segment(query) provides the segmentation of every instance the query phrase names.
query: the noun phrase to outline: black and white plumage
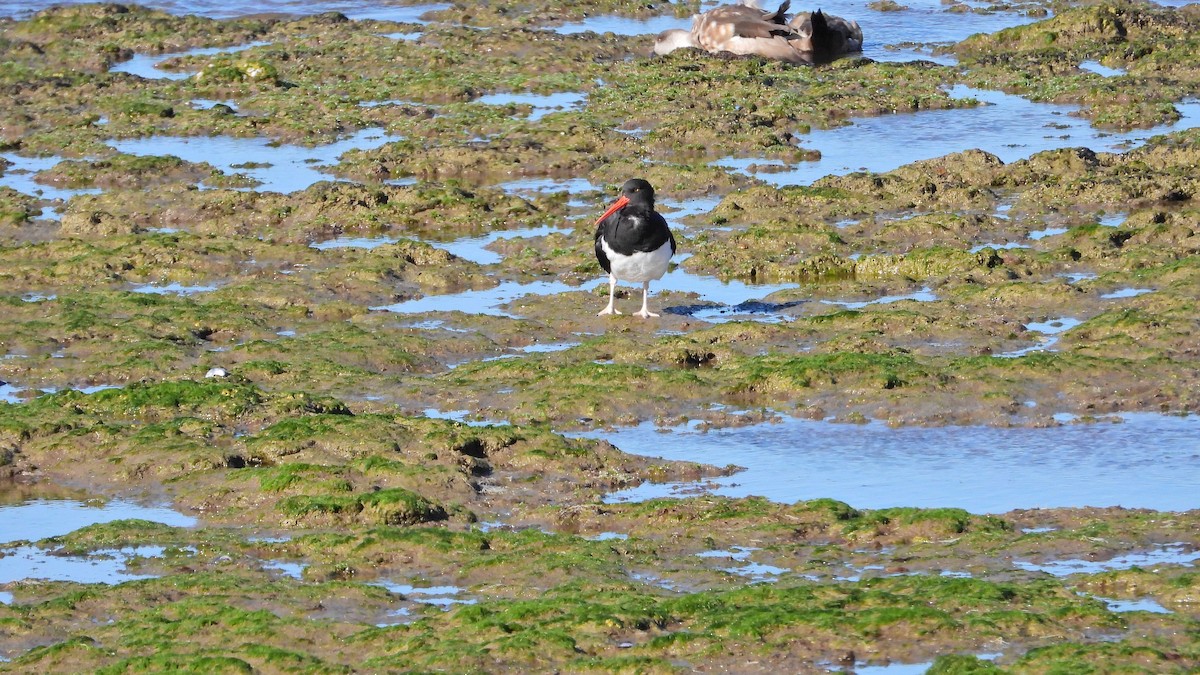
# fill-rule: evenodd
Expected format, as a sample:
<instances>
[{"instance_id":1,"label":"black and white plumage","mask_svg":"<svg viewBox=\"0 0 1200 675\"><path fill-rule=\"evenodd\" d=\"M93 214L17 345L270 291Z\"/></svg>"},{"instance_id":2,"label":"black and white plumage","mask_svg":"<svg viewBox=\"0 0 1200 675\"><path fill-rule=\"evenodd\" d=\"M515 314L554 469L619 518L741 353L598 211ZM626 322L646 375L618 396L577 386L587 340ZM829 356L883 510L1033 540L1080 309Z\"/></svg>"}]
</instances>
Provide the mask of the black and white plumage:
<instances>
[{"instance_id":1,"label":"black and white plumage","mask_svg":"<svg viewBox=\"0 0 1200 675\"><path fill-rule=\"evenodd\" d=\"M632 178L622 186L621 195L596 222L595 253L602 268L609 274L610 294L608 306L597 314L621 314L614 306L615 290L618 280L643 284L642 308L635 315L644 318L660 316L650 312L647 305L649 282L660 278L666 273L670 259L676 251L676 242L663 216L654 210L654 189L646 180Z\"/></svg>"}]
</instances>

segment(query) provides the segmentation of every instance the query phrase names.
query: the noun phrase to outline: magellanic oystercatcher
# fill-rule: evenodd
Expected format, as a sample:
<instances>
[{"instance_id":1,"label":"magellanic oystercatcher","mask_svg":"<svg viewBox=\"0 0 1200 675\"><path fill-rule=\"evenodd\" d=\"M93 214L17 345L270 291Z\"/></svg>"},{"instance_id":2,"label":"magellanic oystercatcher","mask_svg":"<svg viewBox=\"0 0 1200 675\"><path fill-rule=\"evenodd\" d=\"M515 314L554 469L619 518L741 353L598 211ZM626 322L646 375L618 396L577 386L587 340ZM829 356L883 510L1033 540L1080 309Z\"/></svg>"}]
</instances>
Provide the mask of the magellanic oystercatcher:
<instances>
[{"instance_id":1,"label":"magellanic oystercatcher","mask_svg":"<svg viewBox=\"0 0 1200 675\"><path fill-rule=\"evenodd\" d=\"M775 12L766 11L749 4L723 5L693 17L691 30L674 29L662 32L657 37L654 47L654 54L663 55L680 48L699 48L712 54L727 53L745 56L756 56L785 62L810 64L831 59L842 54L861 49L862 33L857 23L822 13L800 13L790 23L785 16L791 0L785 0Z\"/></svg>"},{"instance_id":2,"label":"magellanic oystercatcher","mask_svg":"<svg viewBox=\"0 0 1200 675\"><path fill-rule=\"evenodd\" d=\"M621 195L596 222L595 253L602 268L609 274L610 294L608 305L597 315L620 314L614 307L615 289L618 280L643 284L642 309L634 315L644 318L660 316L649 311L647 305L649 282L660 278L666 273L670 259L676 251L676 242L663 216L654 210L654 188L644 179L630 179L622 186Z\"/></svg>"}]
</instances>

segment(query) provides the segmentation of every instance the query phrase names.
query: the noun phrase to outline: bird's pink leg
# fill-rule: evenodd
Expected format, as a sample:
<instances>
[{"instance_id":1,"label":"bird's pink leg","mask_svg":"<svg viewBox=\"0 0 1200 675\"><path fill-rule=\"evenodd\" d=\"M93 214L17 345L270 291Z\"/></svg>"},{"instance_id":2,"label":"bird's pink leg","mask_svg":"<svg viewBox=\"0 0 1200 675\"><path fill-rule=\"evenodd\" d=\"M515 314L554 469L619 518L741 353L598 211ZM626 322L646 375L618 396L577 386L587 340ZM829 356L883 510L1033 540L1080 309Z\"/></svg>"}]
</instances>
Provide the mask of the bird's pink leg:
<instances>
[{"instance_id":1,"label":"bird's pink leg","mask_svg":"<svg viewBox=\"0 0 1200 675\"><path fill-rule=\"evenodd\" d=\"M643 282L643 301L641 310L634 314L642 318L658 317L660 314L652 313L648 310L648 290L649 282Z\"/></svg>"},{"instance_id":2,"label":"bird's pink leg","mask_svg":"<svg viewBox=\"0 0 1200 675\"><path fill-rule=\"evenodd\" d=\"M610 314L620 314L622 313L614 308L615 290L617 280L615 276L610 274L609 280L610 286L610 296L608 304L606 308L597 313L598 316Z\"/></svg>"}]
</instances>

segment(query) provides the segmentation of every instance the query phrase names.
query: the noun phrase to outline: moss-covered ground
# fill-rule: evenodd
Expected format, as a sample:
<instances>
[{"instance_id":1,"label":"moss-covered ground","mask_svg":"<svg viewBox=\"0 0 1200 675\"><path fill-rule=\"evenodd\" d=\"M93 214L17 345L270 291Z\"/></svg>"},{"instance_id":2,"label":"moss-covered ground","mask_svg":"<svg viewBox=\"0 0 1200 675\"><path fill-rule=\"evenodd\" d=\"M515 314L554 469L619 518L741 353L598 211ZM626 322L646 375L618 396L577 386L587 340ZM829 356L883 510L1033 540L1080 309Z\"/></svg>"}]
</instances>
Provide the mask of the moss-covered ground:
<instances>
[{"instance_id":1,"label":"moss-covered ground","mask_svg":"<svg viewBox=\"0 0 1200 675\"><path fill-rule=\"evenodd\" d=\"M43 187L79 191L69 199L0 187L0 375L16 402L0 402L0 493L5 501L82 495L166 503L201 520L193 529L128 519L0 548L0 558L27 546L66 557L161 546L126 563L145 578L112 585L26 579L0 585L0 672L818 672L891 663L930 663L929 673L1195 672L1200 666L1199 513L1082 508L974 514L957 509L865 509L823 498L793 504L704 496L609 505L603 495L647 481L704 481L738 468L648 459L561 433L648 422L735 425L782 415L911 424L1058 425L1054 414L1200 413L1200 131L1178 130L1121 153L1066 147L1008 163L979 149L782 188L712 163L730 156L794 163L813 158L804 136L862 116L973 107L945 90L953 83L1071 105L1098 130L1125 130L1172 122L1200 82L1200 10L1110 0L946 7L946 13L1008 10L1039 20L934 49L956 65L847 58L812 68L686 53L648 59L651 37L555 33L553 26L597 14L688 17L698 4L607 2L452 3L420 25L322 15L208 19L110 3L60 7L0 23L0 153L59 160L32 178ZM664 201L710 200L716 207L672 222L692 278L787 286L759 303L768 320L705 320L711 302L683 288L652 295L661 320L594 316L608 288L591 253L591 221L624 180L637 174L653 182ZM230 172L212 162L119 153L109 141L161 137L266 139L276 145L321 146L367 128L387 131L388 143L344 153L316 183L289 193L255 190L262 157L240 157ZM563 283L564 292L527 294L485 314L460 305L458 293L540 282ZM150 79L109 69L135 55L250 46L234 52L177 56L161 65L184 79ZM536 117L528 104L481 105L481 95L579 93L580 105ZM489 243L500 262L476 262L438 247L458 238L548 230ZM594 191L518 193L502 185L516 179L585 179ZM441 295L444 310L409 314L379 308ZM1151 600L1164 611L1114 611L1108 600ZM1033 326L1068 319L1052 348ZM452 587L453 603L429 604L422 588ZM372 247L314 247L340 237L375 240ZM1070 576L1050 572L1056 559L1088 562ZM869 37L872 15L906 8L879 2L860 21ZM1079 69L1084 60L1120 70L1114 78ZM465 411L471 424L440 419L429 410ZM1132 553L1154 564L1104 566Z\"/></svg>"}]
</instances>

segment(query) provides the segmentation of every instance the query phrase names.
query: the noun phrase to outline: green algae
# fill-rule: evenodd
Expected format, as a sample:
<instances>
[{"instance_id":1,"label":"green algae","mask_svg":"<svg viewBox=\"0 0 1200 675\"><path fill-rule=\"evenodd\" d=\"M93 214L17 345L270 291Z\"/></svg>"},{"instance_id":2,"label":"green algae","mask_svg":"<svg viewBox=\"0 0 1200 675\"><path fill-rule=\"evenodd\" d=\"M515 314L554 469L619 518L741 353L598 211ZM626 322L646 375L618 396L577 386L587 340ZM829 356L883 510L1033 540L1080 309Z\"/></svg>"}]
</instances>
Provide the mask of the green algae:
<instances>
[{"instance_id":1,"label":"green algae","mask_svg":"<svg viewBox=\"0 0 1200 675\"><path fill-rule=\"evenodd\" d=\"M93 4L85 6L71 6L56 7L36 13L27 21L18 23L12 31L14 35L40 44L54 40L96 42L119 41L134 49L154 48L163 51L187 44L186 40L207 39L228 32L227 44L234 44L245 39L249 31L260 29L270 22L252 20L217 21L194 15L179 16L135 6Z\"/></svg>"},{"instance_id":2,"label":"green algae","mask_svg":"<svg viewBox=\"0 0 1200 675\"><path fill-rule=\"evenodd\" d=\"M899 507L873 512L869 518L862 518L866 522L850 524L844 529L848 533L853 533L865 527L877 530L888 529L894 526L902 530L908 530L907 538L924 539L935 537L951 537L969 531L1001 531L1011 528L1008 524L999 519L987 517L980 519L961 509L916 509L905 507ZM929 534L920 533L927 529Z\"/></svg>"},{"instance_id":3,"label":"green algae","mask_svg":"<svg viewBox=\"0 0 1200 675\"><path fill-rule=\"evenodd\" d=\"M1040 648L1031 652L1013 665L1017 668L1043 670L1047 672L1077 672L1081 673L1102 672L1117 669L1127 672L1186 672L1187 667L1179 664L1180 658L1191 658L1180 653L1169 645L1123 644L1074 644L1069 643Z\"/></svg>"},{"instance_id":4,"label":"green algae","mask_svg":"<svg viewBox=\"0 0 1200 675\"><path fill-rule=\"evenodd\" d=\"M1003 30L993 35L975 35L953 48L969 71L968 80L975 84L1020 93L1034 100L1081 103L1096 125L1129 128L1173 121L1179 117L1173 103L1186 96L1185 92L1194 89L1197 74L1187 55L1195 48L1195 12L1177 12L1135 3L1102 3L1081 7L1067 8L1046 21ZM1081 75L1076 66L1085 59L1108 61L1127 70L1131 76L1108 79L1089 74ZM1165 61L1180 65L1168 71L1161 66ZM1149 91L1141 77L1155 79Z\"/></svg>"},{"instance_id":5,"label":"green algae","mask_svg":"<svg viewBox=\"0 0 1200 675\"><path fill-rule=\"evenodd\" d=\"M176 499L210 513L211 517L293 527L329 526L342 519L380 524L406 524L451 517L469 522L475 518L469 506L479 500L481 478L534 485L573 481L582 498L653 476L696 475L715 469L634 459L605 444L563 438L543 429L469 428L454 422L390 415L356 414L338 399L301 392L268 393L246 382L208 380L136 384L89 394L73 391L44 396L24 405L2 407L0 421L6 442L11 440L14 468L64 476L87 471L94 462L114 472L113 480L128 486L166 481Z\"/></svg>"},{"instance_id":6,"label":"green algae","mask_svg":"<svg viewBox=\"0 0 1200 675\"><path fill-rule=\"evenodd\" d=\"M990 516L977 516L955 509L919 509L899 508L875 510L858 510L836 500L818 499L781 505L756 497L734 499L709 497L701 502L672 499L654 499L638 504L586 509L580 508L554 515L556 528L581 533L601 531L606 525L645 539L660 540L663 529L669 527L675 543L688 542L688 546L715 548L735 546L750 533L761 544L770 560L785 561L805 547L902 546L915 548L944 545L948 543L992 547L1013 537L1014 529L1010 521Z\"/></svg>"},{"instance_id":7,"label":"green algae","mask_svg":"<svg viewBox=\"0 0 1200 675\"><path fill-rule=\"evenodd\" d=\"M499 605L484 603L456 610L447 618L464 626L457 640L433 642L430 638L441 622L428 618L410 627L389 629L378 637L387 639L392 658L421 659L423 667L488 668L489 660L508 656L504 635L520 635L524 643L538 645L538 649L518 651L517 664L524 654L538 654L552 662L592 655L613 654L615 635L628 640L634 653L650 656L665 647L670 654L690 660L675 644L709 664L766 653L806 632L810 635L838 635L835 645L853 644L859 637L893 632L917 635L933 644L972 612L980 613L973 623L990 622L993 630L1012 629L1014 620L1004 608L1021 601L1052 607L1074 602L1047 589L1031 590L968 580L918 581L906 579L859 585L839 592L811 586L788 587L759 585L729 592L698 593L676 599L657 598L611 589L601 598L572 589L558 590L545 599ZM812 657L829 656L834 648L797 647ZM953 607L943 606L943 593L951 593L963 604ZM564 644L555 644L566 634L572 638ZM927 596L932 607L921 601ZM667 641L666 636L683 635Z\"/></svg>"},{"instance_id":8,"label":"green algae","mask_svg":"<svg viewBox=\"0 0 1200 675\"><path fill-rule=\"evenodd\" d=\"M1027 400L1086 415L1129 410L1195 410L1195 131L1168 134L1126 154L1055 150L1007 165L981 151L957 153L884 173L829 177L810 187L773 189L705 163L729 154L803 161L805 132L847 123L846 116L975 105L941 91L951 81L1081 105L1098 126L1138 126L1174 118L1173 104L1193 89L1194 12L1111 3L1056 10L1054 19L953 47L964 68L847 59L819 69L679 54L647 61L647 38L552 35L529 25L581 18L583 4L452 7L439 15L494 31L433 24L413 43L376 35L402 26L338 17L213 20L114 6L59 8L2 27L0 81L12 100L0 113L4 149L71 156L38 179L109 191L68 201L61 228L30 227L48 201L0 190L3 328L0 378L32 388L137 383L122 390L59 393L0 408L0 450L6 474L95 486L111 494L161 494L206 519L195 531L132 521L88 528L39 545L75 554L141 543L167 546L167 556L131 563L162 578L105 586L25 582L4 586L16 600L0 608L8 670L128 670L579 670L673 672L701 665L735 671L794 672L817 662L934 662L933 672L1194 670L1197 650L1186 619L1114 615L1075 590L1157 599L1181 611L1194 606L1195 576L1184 570L1118 572L1062 582L1012 570L1007 558L1104 557L1166 541L1195 542L1195 514L1055 510L981 517L954 510L860 510L830 499L791 504L710 498L599 505L600 494L647 480L698 479L721 470L630 458L604 443L565 439L545 429L643 422L741 424L783 413L904 424L1050 424ZM803 279L776 299L794 305L786 325L712 324L664 312L663 331L581 314L587 290L522 301L521 317L390 316L367 307L545 274L582 281L598 276L587 229L494 247L507 257L486 271L419 242L560 223L581 210L561 195L524 200L472 184L520 177L580 177L611 187L637 172L670 197L725 196L718 209L677 229L688 271L742 280ZM182 161L113 154L103 140L161 134L258 136L311 145L373 126L403 136L377 150L348 153L330 173L367 184L320 183L290 196L240 191L249 181ZM172 82L104 72L133 54L244 44L267 41L238 55L184 56L165 67L210 74ZM477 606L426 612L365 580L458 584ZM526 107L474 104L483 93L586 93L582 107L529 122ZM1024 324L1066 316L1082 320L1049 352L1002 360L991 355L1035 344ZM752 584L703 552L749 545L748 560L785 569L774 584ZM528 424L482 429L409 415L428 406ZM843 310L818 300L867 299L929 287L937 299ZM1069 229L1030 250L966 250L972 243L1015 240L1057 224ZM184 297L124 293L132 283L214 283L219 289ZM371 251L311 249L308 244L344 235L400 238ZM578 347L479 364L514 347L577 341ZM610 4L622 16L694 11L696 7ZM1106 82L1075 68L1093 58L1129 74ZM1098 296L1127 285L1153 286L1155 293L1113 301ZM945 654L989 652L1008 640L1000 665ZM305 565L299 581L268 570L274 559ZM193 110L194 98L236 101L238 110ZM1129 212L1120 229L1098 225L1096 213ZM233 371L227 380L194 382L214 364ZM256 82L238 62L266 64L271 76ZM247 539L262 530L294 535L278 543ZM1055 275L1083 271L1098 277L1069 285ZM406 175L426 179L412 187L380 183ZM584 195L590 210L612 191ZM629 539L587 539L616 531Z\"/></svg>"},{"instance_id":9,"label":"green algae","mask_svg":"<svg viewBox=\"0 0 1200 675\"><path fill-rule=\"evenodd\" d=\"M39 180L64 188L75 189L96 187L130 189L142 189L158 183L180 181L189 182L198 181L213 174L216 169L202 165L192 165L175 157L117 155L111 159L92 161L70 160L61 162L48 171L42 172L37 176Z\"/></svg>"},{"instance_id":10,"label":"green algae","mask_svg":"<svg viewBox=\"0 0 1200 675\"><path fill-rule=\"evenodd\" d=\"M1033 353L1018 359L972 356L915 355L886 345L877 350L847 351L827 342L820 354L740 354L693 336L681 350L678 337L654 338L648 351L640 340L615 338L556 353L465 366L437 379L441 388L436 400L447 406L458 406L463 399L479 400L480 391L496 390L509 419L539 421L552 414L556 424L575 426L584 418L590 424L623 424L652 400L661 416L669 409L702 417L704 412L703 400L750 408L764 407L802 415L805 407L837 406L838 410L879 417L928 413L914 411L911 401L895 398L903 392L920 391L930 404L931 420L951 422L955 397L999 394L1017 400L1039 400L1045 387L1062 390L1064 375L1069 375L1071 386L1096 387L1103 381L1119 380L1121 391L1106 403L1093 399L1094 410L1104 411L1142 399L1144 391L1159 387L1163 395L1151 410L1170 400L1186 408L1193 401L1177 378L1191 379L1176 361L1158 358L1094 357L1076 353ZM647 353L659 360L648 366L638 362ZM578 365L576 352L588 353L590 360ZM611 363L592 362L598 358L613 359ZM703 362L704 368L687 367Z\"/></svg>"},{"instance_id":11,"label":"green algae","mask_svg":"<svg viewBox=\"0 0 1200 675\"><path fill-rule=\"evenodd\" d=\"M403 525L440 520L446 517L445 509L408 490L400 488L392 488L356 495L323 495L315 496L305 495L288 497L281 501L277 507L283 514L303 519L308 516L330 515L338 519L346 518L387 525Z\"/></svg>"},{"instance_id":12,"label":"green algae","mask_svg":"<svg viewBox=\"0 0 1200 675\"><path fill-rule=\"evenodd\" d=\"M33 200L11 188L5 186L0 188L0 227L9 228L15 228L26 224L38 214L38 210L33 205Z\"/></svg>"},{"instance_id":13,"label":"green algae","mask_svg":"<svg viewBox=\"0 0 1200 675\"><path fill-rule=\"evenodd\" d=\"M1082 591L1112 598L1133 599L1151 597L1168 607L1187 613L1194 613L1196 603L1199 599L1200 576L1190 570L1177 566L1161 565L1152 570L1137 568L1104 572L1088 576L1080 580L1077 587Z\"/></svg>"},{"instance_id":14,"label":"green algae","mask_svg":"<svg viewBox=\"0 0 1200 675\"><path fill-rule=\"evenodd\" d=\"M225 569L218 572L178 575L170 581L151 579L110 587L94 586L81 593L69 593L57 599L22 606L17 610L34 620L27 635L34 640L50 624L71 625L83 617L102 616L107 603L119 604L128 618L115 622L105 621L109 635L101 638L108 648L97 654L79 654L74 640L28 652L24 659L53 668L60 658L80 659L92 669L106 668L121 669L128 662L150 667L156 659L183 664L235 657L263 667L263 660L273 663L300 662L319 667L323 659L311 649L316 645L335 646L337 635L300 639L305 624L314 620L329 626L334 634L347 635L345 622L319 619L321 600L331 604L357 603L367 616L381 616L398 598L380 587L338 582L305 586L289 581L270 581L260 575ZM298 601L313 609L298 614L285 608Z\"/></svg>"},{"instance_id":15,"label":"green algae","mask_svg":"<svg viewBox=\"0 0 1200 675\"><path fill-rule=\"evenodd\" d=\"M81 237L103 233L94 221L99 217L117 221L134 232L159 227L183 227L197 234L216 236L256 235L273 242L310 244L343 235L381 236L393 233L408 237L438 232L452 223L469 223L473 228L464 235L491 229L541 225L552 215L540 213L535 205L495 190L467 190L455 184L421 184L413 186L365 186L321 181L292 196L221 189L199 191L187 186L169 185L147 191L132 201L112 193L85 195L73 199L63 217L63 227ZM402 241L396 245L415 260L437 258L446 263L446 256L415 241ZM162 207L166 212L147 212L147 208Z\"/></svg>"},{"instance_id":16,"label":"green algae","mask_svg":"<svg viewBox=\"0 0 1200 675\"><path fill-rule=\"evenodd\" d=\"M914 554L931 545L962 554L978 545L1003 580L901 575L830 584L784 578L776 583L680 592L624 581L627 567L686 561L675 549L680 543L653 513L699 506L696 500L660 500L653 504L610 505L602 508L623 511L655 538L599 541L532 530L479 532L423 527L375 527L357 534L314 534L275 543L247 542L234 530L172 528L132 521L93 526L57 540L73 551L152 542L176 547L192 546L188 574L75 590L63 585L23 585L16 591L21 603L1 610L24 616L22 634L66 627L112 604L127 608L119 622L87 632L109 646L93 667L133 662L149 644L184 661L218 655L255 662L268 657L307 663L306 669L349 667L374 659L411 668L472 669L572 667L629 656L660 665L677 659L735 663L796 642L797 635L820 636L793 654L811 660L831 659L846 650L866 650L886 659L929 660L945 650L984 649L989 640L1018 638L1032 645L1068 640L1061 649L1036 649L1021 657L1022 664L1067 658L1112 662L1166 652L1167 646L1134 638L1099 649L1070 644L1090 632L1120 631L1127 619L1045 577L1017 581L997 558L996 536L1018 545L1023 537L1009 527L964 530L969 545L893 540L896 558L915 564ZM370 628L328 610L352 599L362 619L391 609L402 599L376 586L355 581L314 582L324 560L337 561L341 575L366 579L398 569L457 569L455 583L479 584L486 597L448 612L424 612L411 624ZM700 525L706 533L729 537L772 512L795 525L795 515L808 514L834 526L859 520L919 523L946 520L955 531L964 518L953 510L860 512L826 499L788 506L753 500L723 500ZM315 565L304 581L264 578L253 561L269 550L276 556L311 556ZM1116 512L1109 522L1118 528L1155 522L1195 533L1174 514ZM56 649L35 649L13 665L54 667L58 653L75 649L69 639ZM297 629L316 621L335 639L311 636L296 642ZM1194 588L1194 576L1186 572L1167 581L1166 588ZM299 598L319 599L330 608L284 609ZM760 529L755 536L790 540L795 531ZM686 550L704 551L706 537L698 537ZM1037 536L1070 536L1071 529ZM1080 540L1093 529L1073 530ZM821 542L824 536L811 530L807 536ZM1121 573L1132 581L1144 572Z\"/></svg>"},{"instance_id":17,"label":"green algae","mask_svg":"<svg viewBox=\"0 0 1200 675\"><path fill-rule=\"evenodd\" d=\"M950 656L939 656L926 672L932 675L971 675L995 673L1001 673L1005 671L991 662L971 655L954 655Z\"/></svg>"}]
</instances>

